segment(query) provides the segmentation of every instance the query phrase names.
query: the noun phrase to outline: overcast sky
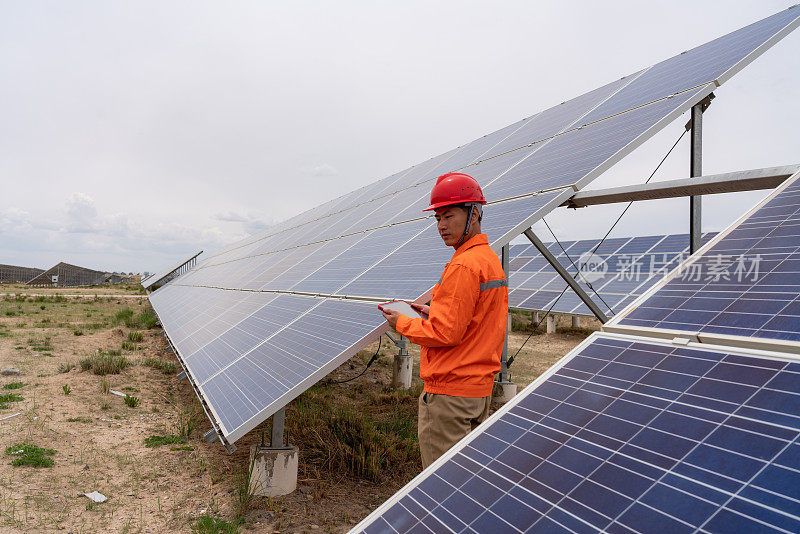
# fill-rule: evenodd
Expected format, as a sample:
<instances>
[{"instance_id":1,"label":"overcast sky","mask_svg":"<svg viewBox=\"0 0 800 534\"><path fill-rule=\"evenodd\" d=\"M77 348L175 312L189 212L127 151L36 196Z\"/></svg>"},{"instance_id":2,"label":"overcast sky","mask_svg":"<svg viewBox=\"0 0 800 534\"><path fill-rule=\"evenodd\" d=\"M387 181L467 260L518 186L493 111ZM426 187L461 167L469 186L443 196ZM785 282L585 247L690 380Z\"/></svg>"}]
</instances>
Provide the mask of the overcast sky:
<instances>
[{"instance_id":1,"label":"overcast sky","mask_svg":"<svg viewBox=\"0 0 800 534\"><path fill-rule=\"evenodd\" d=\"M0 262L46 268L62 260L102 270L155 271L203 248L208 252L276 222L544 109L788 7L786 1L630 1L274 2L117 2L0 0ZM800 162L797 126L800 122L800 32L795 32L715 92L717 97L705 118L704 170L706 174ZM683 116L590 187L642 182L678 137L687 118ZM687 199L641 203L627 214L615 235L686 231ZM603 235L621 206L556 212L548 217L560 239ZM763 196L761 192L707 198L705 230L720 230ZM662 179L688 176L688 135L658 175Z\"/></svg>"}]
</instances>

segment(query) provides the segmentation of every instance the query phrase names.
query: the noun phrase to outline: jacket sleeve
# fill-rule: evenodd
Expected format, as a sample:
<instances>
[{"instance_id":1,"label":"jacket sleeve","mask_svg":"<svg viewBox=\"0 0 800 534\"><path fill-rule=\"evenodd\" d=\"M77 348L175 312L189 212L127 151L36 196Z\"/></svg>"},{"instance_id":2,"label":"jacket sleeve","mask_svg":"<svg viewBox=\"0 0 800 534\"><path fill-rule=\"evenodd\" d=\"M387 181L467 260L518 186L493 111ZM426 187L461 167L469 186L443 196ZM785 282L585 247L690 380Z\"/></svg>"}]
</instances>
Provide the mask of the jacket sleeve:
<instances>
[{"instance_id":1,"label":"jacket sleeve","mask_svg":"<svg viewBox=\"0 0 800 534\"><path fill-rule=\"evenodd\" d=\"M473 316L480 290L480 281L477 273L462 265L452 265L446 271L430 307L429 319L413 318L404 315L399 318L396 327L398 333L405 336L412 342L425 347L441 347L454 346L460 343Z\"/></svg>"}]
</instances>

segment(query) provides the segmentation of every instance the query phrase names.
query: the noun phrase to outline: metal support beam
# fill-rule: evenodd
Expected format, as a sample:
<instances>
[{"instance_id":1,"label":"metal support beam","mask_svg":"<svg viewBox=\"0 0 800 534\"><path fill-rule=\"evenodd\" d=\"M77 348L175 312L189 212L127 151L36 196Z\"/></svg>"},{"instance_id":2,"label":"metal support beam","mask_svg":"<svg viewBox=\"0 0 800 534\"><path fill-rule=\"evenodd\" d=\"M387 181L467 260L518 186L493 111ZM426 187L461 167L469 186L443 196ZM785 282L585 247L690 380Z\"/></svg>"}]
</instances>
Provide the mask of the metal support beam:
<instances>
[{"instance_id":1,"label":"metal support beam","mask_svg":"<svg viewBox=\"0 0 800 534\"><path fill-rule=\"evenodd\" d=\"M217 440L219 436L216 430L212 428L212 429L208 431L204 434L204 438L208 443L212 443Z\"/></svg>"},{"instance_id":2,"label":"metal support beam","mask_svg":"<svg viewBox=\"0 0 800 534\"><path fill-rule=\"evenodd\" d=\"M507 316L507 322L506 333L502 350L501 361L501 369L498 378L499 382L508 382L508 341L511 324L510 310ZM509 269L510 255L510 245L507 244L502 247L501 256L501 261L507 282L510 275Z\"/></svg>"},{"instance_id":3,"label":"metal support beam","mask_svg":"<svg viewBox=\"0 0 800 534\"><path fill-rule=\"evenodd\" d=\"M702 121L704 108L702 101L691 108L690 177L694 178L702 176ZM702 245L702 196L690 196L690 216L689 227L690 240L689 253L694 254Z\"/></svg>"},{"instance_id":4,"label":"metal support beam","mask_svg":"<svg viewBox=\"0 0 800 534\"><path fill-rule=\"evenodd\" d=\"M598 319L602 323L606 323L608 318L588 295L584 290L572 277L538 237L534 233L530 227L523 233L539 251L570 287L581 299Z\"/></svg>"},{"instance_id":5,"label":"metal support beam","mask_svg":"<svg viewBox=\"0 0 800 534\"><path fill-rule=\"evenodd\" d=\"M692 196L768 189L772 189L800 170L800 165L788 165L786 166L756 169L693 178L662 181L654 183L617 187L599 190L578 192L562 204L563 207L578 208L596 205Z\"/></svg>"}]
</instances>

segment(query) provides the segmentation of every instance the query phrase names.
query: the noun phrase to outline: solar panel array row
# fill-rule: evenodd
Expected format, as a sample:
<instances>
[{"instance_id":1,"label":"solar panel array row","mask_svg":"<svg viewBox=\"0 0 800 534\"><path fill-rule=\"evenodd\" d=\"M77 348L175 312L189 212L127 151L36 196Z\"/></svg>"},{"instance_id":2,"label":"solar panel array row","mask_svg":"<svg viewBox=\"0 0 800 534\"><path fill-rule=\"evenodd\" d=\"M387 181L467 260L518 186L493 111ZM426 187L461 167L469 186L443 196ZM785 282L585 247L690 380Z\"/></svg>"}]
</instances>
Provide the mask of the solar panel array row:
<instances>
[{"instance_id":1,"label":"solar panel array row","mask_svg":"<svg viewBox=\"0 0 800 534\"><path fill-rule=\"evenodd\" d=\"M669 342L654 339L671 331L720 332L761 342L765 339L797 339L796 305L800 287L800 270L796 269L800 221L799 173L780 186L758 209L709 242L696 258L686 262L608 324L654 337L595 333L356 527L353 532L379 533L580 532L640 533L659 532L799 532L800 525L800 360L783 352L706 345L679 337ZM746 260L729 264L719 260L724 255L744 258L745 254L764 257L763 277L747 278L757 269ZM778 15L798 14L797 6L739 31L754 31ZM697 273L696 265L709 267L710 272Z\"/></svg>"},{"instance_id":2,"label":"solar panel array row","mask_svg":"<svg viewBox=\"0 0 800 534\"><path fill-rule=\"evenodd\" d=\"M253 292L312 292L326 295L416 299L425 298L450 255L429 219L419 218L434 179L444 172L463 169L482 183L486 197L494 203L486 208L485 230L496 250L570 196L695 103L711 93L716 84L738 70L789 31L797 21L796 11L789 10L552 108L320 206L209 257L193 271L151 294L151 301L190 375L218 422L224 438L232 443L281 407L329 369L342 361L378 334L370 318L352 319L353 337L338 343L323 339L319 357L284 370L272 364L298 358L281 343L286 332L294 329L314 335L300 327L317 308L340 303L326 298L301 297L297 303L269 293L253 297ZM275 333L262 331L252 317L270 317L287 300L294 302ZM273 377L262 393L247 382L255 371ZM206 364L218 369L206 377Z\"/></svg>"},{"instance_id":3,"label":"solar panel array row","mask_svg":"<svg viewBox=\"0 0 800 534\"><path fill-rule=\"evenodd\" d=\"M203 252L200 251L172 266L170 268L159 271L143 280L141 283L144 289L148 289L155 285L162 285L186 272L192 267L193 267L197 257Z\"/></svg>"},{"instance_id":4,"label":"solar panel array row","mask_svg":"<svg viewBox=\"0 0 800 534\"><path fill-rule=\"evenodd\" d=\"M610 316L616 313L658 281L667 273L688 257L689 234L626 237L607 239L601 244L599 239L544 243L569 273L577 276L576 280L605 313ZM513 308L541 311L549 310L561 313L594 316L589 309L571 289L563 290L567 285L550 264L533 245L512 245L510 251L509 305ZM703 235L704 242L715 236L714 232Z\"/></svg>"},{"instance_id":5,"label":"solar panel array row","mask_svg":"<svg viewBox=\"0 0 800 534\"><path fill-rule=\"evenodd\" d=\"M0 283L25 283L44 272L43 269L19 266L0 264Z\"/></svg>"},{"instance_id":6,"label":"solar panel array row","mask_svg":"<svg viewBox=\"0 0 800 534\"><path fill-rule=\"evenodd\" d=\"M681 347L622 336L595 333L540 379L531 385L482 426L353 530L366 533L605 532L615 533L688 532L799 532L800 524L800 363L733 351Z\"/></svg>"},{"instance_id":7,"label":"solar panel array row","mask_svg":"<svg viewBox=\"0 0 800 534\"><path fill-rule=\"evenodd\" d=\"M730 336L791 341L800 349L800 298L800 173L790 179L737 224L713 240L688 262L655 287L654 292L637 303L612 325Z\"/></svg>"}]
</instances>

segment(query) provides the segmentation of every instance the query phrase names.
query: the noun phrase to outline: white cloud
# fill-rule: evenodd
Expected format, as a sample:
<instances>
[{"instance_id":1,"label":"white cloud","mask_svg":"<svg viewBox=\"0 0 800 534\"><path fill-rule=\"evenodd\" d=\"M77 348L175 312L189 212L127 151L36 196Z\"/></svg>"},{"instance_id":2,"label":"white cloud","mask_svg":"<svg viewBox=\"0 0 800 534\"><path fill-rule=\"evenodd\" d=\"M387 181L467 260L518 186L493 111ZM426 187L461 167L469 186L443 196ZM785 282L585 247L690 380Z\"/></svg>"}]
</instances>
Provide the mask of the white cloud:
<instances>
[{"instance_id":1,"label":"white cloud","mask_svg":"<svg viewBox=\"0 0 800 534\"><path fill-rule=\"evenodd\" d=\"M92 197L83 193L72 193L65 202L62 209L50 214L39 211L33 213L14 207L0 209L0 263L20 264L46 268L62 260L102 270L127 271L154 270L175 260L179 256L203 249L210 251L246 236L239 230L230 230L212 225L210 220L199 226L164 220L154 221L140 214L121 212L106 214L97 208ZM245 220L245 226L257 226L264 223L252 217Z\"/></svg>"},{"instance_id":2,"label":"white cloud","mask_svg":"<svg viewBox=\"0 0 800 534\"><path fill-rule=\"evenodd\" d=\"M316 165L303 167L301 170L304 173L316 177L328 177L339 176L340 172L336 168L331 165L327 163L322 163Z\"/></svg>"},{"instance_id":3,"label":"white cloud","mask_svg":"<svg viewBox=\"0 0 800 534\"><path fill-rule=\"evenodd\" d=\"M67 225L70 232L93 232L96 228L96 224L98 212L94 201L88 194L77 192L71 195L66 202Z\"/></svg>"}]
</instances>

